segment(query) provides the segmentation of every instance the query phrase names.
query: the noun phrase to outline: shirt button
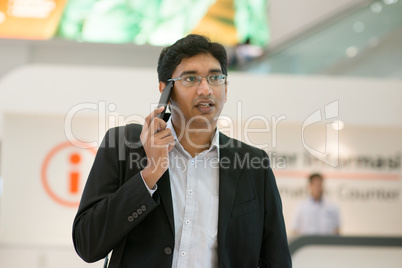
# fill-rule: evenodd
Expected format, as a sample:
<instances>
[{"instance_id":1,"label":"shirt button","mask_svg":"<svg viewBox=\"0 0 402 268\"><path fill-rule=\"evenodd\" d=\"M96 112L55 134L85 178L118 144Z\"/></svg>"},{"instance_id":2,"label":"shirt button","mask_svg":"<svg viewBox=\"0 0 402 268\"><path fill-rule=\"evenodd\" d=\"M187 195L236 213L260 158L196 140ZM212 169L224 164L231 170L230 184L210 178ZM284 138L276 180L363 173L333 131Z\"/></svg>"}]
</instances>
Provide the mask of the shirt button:
<instances>
[{"instance_id":1,"label":"shirt button","mask_svg":"<svg viewBox=\"0 0 402 268\"><path fill-rule=\"evenodd\" d=\"M190 224L190 220L186 220L185 224L186 222L186 224Z\"/></svg>"},{"instance_id":2,"label":"shirt button","mask_svg":"<svg viewBox=\"0 0 402 268\"><path fill-rule=\"evenodd\" d=\"M172 249L169 247L165 247L164 249L164 253L167 255L171 255L172 253Z\"/></svg>"},{"instance_id":3,"label":"shirt button","mask_svg":"<svg viewBox=\"0 0 402 268\"><path fill-rule=\"evenodd\" d=\"M138 213L134 212L132 215L133 218L138 218L139 214L138 216Z\"/></svg>"},{"instance_id":4,"label":"shirt button","mask_svg":"<svg viewBox=\"0 0 402 268\"><path fill-rule=\"evenodd\" d=\"M144 212L140 209L137 209L138 216L139 215L140 215Z\"/></svg>"},{"instance_id":5,"label":"shirt button","mask_svg":"<svg viewBox=\"0 0 402 268\"><path fill-rule=\"evenodd\" d=\"M129 216L128 219L129 222L133 222L134 219L133 216Z\"/></svg>"},{"instance_id":6,"label":"shirt button","mask_svg":"<svg viewBox=\"0 0 402 268\"><path fill-rule=\"evenodd\" d=\"M191 195L193 192L194 191L190 190L187 192Z\"/></svg>"},{"instance_id":7,"label":"shirt button","mask_svg":"<svg viewBox=\"0 0 402 268\"><path fill-rule=\"evenodd\" d=\"M194 160L191 160L190 163L192 166L194 164Z\"/></svg>"},{"instance_id":8,"label":"shirt button","mask_svg":"<svg viewBox=\"0 0 402 268\"><path fill-rule=\"evenodd\" d=\"M142 204L141 209L144 213L146 211L146 207L147 206L143 205Z\"/></svg>"},{"instance_id":9,"label":"shirt button","mask_svg":"<svg viewBox=\"0 0 402 268\"><path fill-rule=\"evenodd\" d=\"M184 257L186 254L186 252L182 251L181 253L181 257L182 255Z\"/></svg>"}]
</instances>

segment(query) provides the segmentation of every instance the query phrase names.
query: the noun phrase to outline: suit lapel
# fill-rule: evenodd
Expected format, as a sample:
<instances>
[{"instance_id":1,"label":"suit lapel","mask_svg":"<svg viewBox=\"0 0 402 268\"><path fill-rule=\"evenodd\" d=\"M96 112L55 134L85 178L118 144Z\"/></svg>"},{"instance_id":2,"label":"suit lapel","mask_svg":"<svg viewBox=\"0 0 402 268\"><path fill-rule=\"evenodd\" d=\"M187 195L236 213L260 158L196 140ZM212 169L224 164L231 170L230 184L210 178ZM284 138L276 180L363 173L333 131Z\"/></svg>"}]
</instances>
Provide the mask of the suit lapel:
<instances>
[{"instance_id":1,"label":"suit lapel","mask_svg":"<svg viewBox=\"0 0 402 268\"><path fill-rule=\"evenodd\" d=\"M175 234L174 219L172 198L170 181L169 170L167 170L158 181L158 189L161 197L162 203L165 209L170 225L173 235L174 236ZM164 118L163 118L166 123L171 115L170 113L165 113Z\"/></svg>"},{"instance_id":2,"label":"suit lapel","mask_svg":"<svg viewBox=\"0 0 402 268\"><path fill-rule=\"evenodd\" d=\"M234 148L233 139L228 138L225 134L219 133L220 155L220 160L221 162L219 172L219 197L218 240L218 258L220 262L225 241L226 233L230 216L233 208L237 186L240 176L239 170L235 170L234 167L235 155L236 151ZM229 164L225 164L223 161L229 162Z\"/></svg>"},{"instance_id":3,"label":"suit lapel","mask_svg":"<svg viewBox=\"0 0 402 268\"><path fill-rule=\"evenodd\" d=\"M161 201L165 209L170 225L173 234L175 233L174 228L173 204L172 201L171 188L170 183L169 170L167 170L162 176L159 180L157 184L158 185L158 189L161 199Z\"/></svg>"}]
</instances>

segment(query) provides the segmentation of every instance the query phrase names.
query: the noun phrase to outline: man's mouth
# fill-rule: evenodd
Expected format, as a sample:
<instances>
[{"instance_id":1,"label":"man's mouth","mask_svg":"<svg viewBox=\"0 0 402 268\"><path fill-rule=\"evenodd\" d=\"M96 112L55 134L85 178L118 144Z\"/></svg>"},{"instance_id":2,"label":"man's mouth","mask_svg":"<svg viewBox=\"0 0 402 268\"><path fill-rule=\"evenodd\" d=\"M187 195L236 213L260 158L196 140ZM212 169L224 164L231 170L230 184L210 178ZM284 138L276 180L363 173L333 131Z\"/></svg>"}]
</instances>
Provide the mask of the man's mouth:
<instances>
[{"instance_id":1,"label":"man's mouth","mask_svg":"<svg viewBox=\"0 0 402 268\"><path fill-rule=\"evenodd\" d=\"M208 108L214 106L213 102L211 101L201 101L195 105L195 107L200 108Z\"/></svg>"},{"instance_id":2,"label":"man's mouth","mask_svg":"<svg viewBox=\"0 0 402 268\"><path fill-rule=\"evenodd\" d=\"M198 107L203 108L206 107L210 107L213 105L210 103L202 103L195 106Z\"/></svg>"}]
</instances>

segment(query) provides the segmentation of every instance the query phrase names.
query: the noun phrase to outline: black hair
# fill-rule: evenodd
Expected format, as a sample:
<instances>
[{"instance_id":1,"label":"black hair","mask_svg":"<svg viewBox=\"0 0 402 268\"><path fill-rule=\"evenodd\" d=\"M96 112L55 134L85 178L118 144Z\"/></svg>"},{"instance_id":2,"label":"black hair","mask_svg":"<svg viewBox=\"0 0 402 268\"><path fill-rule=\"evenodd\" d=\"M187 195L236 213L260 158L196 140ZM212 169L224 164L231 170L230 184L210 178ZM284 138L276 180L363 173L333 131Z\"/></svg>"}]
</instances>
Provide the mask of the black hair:
<instances>
[{"instance_id":1,"label":"black hair","mask_svg":"<svg viewBox=\"0 0 402 268\"><path fill-rule=\"evenodd\" d=\"M323 178L322 174L318 173L312 173L308 178L310 185L311 183L313 180L313 179L317 178L321 180L322 182Z\"/></svg>"},{"instance_id":2,"label":"black hair","mask_svg":"<svg viewBox=\"0 0 402 268\"><path fill-rule=\"evenodd\" d=\"M202 35L190 34L185 37L177 41L172 45L164 48L161 53L159 57L157 70L159 82L167 82L168 79L170 79L173 73L176 68L181 62L183 58L187 58L195 56L202 53L209 53L215 58L219 61L223 74L227 76L227 56L225 48L220 44L215 42L211 42L209 38Z\"/></svg>"}]
</instances>

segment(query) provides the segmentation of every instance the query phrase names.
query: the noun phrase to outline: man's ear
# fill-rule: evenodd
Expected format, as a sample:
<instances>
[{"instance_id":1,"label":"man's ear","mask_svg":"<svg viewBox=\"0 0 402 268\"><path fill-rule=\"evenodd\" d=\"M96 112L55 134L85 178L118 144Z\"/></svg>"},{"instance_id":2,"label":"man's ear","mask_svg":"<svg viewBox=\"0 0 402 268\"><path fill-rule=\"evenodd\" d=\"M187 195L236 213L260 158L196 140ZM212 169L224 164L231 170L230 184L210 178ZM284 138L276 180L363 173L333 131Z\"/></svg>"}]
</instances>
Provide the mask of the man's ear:
<instances>
[{"instance_id":1,"label":"man's ear","mask_svg":"<svg viewBox=\"0 0 402 268\"><path fill-rule=\"evenodd\" d=\"M162 93L164 88L166 87L166 83L162 82L159 82L159 89L160 93Z\"/></svg>"}]
</instances>

